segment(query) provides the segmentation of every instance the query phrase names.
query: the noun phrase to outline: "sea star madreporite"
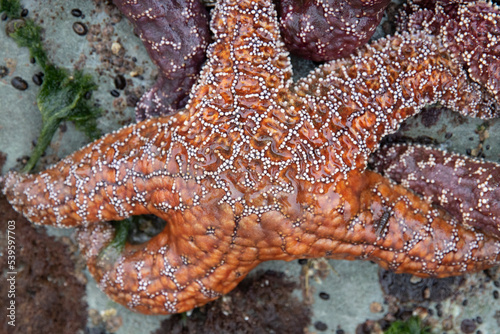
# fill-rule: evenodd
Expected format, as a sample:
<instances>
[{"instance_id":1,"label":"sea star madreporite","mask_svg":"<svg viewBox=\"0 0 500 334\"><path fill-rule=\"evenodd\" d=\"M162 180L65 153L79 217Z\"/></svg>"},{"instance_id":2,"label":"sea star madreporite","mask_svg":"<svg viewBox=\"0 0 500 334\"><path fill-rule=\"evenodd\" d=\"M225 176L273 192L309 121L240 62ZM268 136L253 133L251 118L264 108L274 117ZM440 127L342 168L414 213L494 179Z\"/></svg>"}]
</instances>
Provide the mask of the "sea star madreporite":
<instances>
[{"instance_id":1,"label":"sea star madreporite","mask_svg":"<svg viewBox=\"0 0 500 334\"><path fill-rule=\"evenodd\" d=\"M500 109L493 97L477 83L470 80L462 66L451 58L447 48L433 35L403 33L374 43L360 50L358 55L322 66L296 84L291 81L291 66L278 32L275 9L270 1L224 1L218 3L211 21L216 40L209 48L207 62L185 110L170 116L143 121L107 135L38 175L7 174L4 191L12 205L33 222L58 226L81 226L80 243L88 258L89 269L105 292L116 301L140 312L157 314L181 312L206 303L231 290L260 262L326 256L331 258L374 260L387 269L423 276L445 276L480 270L500 263L500 241L462 225L443 210L433 207L413 193L374 172L365 170L367 160L383 136L396 130L402 121L418 112L426 104L438 102L472 116L494 117ZM147 213L155 214L168 222L165 229L145 245L127 245L122 253L114 257L100 256L100 251L112 240L114 229L103 222Z\"/></svg>"}]
</instances>

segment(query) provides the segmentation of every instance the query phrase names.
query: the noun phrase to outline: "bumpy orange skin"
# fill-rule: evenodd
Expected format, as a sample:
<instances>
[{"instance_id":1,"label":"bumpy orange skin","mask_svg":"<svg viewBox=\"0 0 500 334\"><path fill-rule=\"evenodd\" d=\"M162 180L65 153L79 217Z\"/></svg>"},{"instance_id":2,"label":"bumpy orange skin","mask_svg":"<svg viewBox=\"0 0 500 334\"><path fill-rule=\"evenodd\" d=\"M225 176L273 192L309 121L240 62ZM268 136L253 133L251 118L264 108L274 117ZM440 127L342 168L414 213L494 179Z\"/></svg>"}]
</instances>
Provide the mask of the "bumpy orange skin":
<instances>
[{"instance_id":1,"label":"bumpy orange skin","mask_svg":"<svg viewBox=\"0 0 500 334\"><path fill-rule=\"evenodd\" d=\"M499 112L496 103L478 84L471 82L462 68L448 56L445 49L434 36L404 34L382 40L363 49L358 56L324 65L292 86L290 64L277 29L276 14L270 1L227 1L218 2L212 23L216 41L209 47L208 59L186 110L171 116L143 121L108 135L68 157L53 167L37 175L7 174L4 191L14 207L36 223L64 226L83 226L79 238L81 247L87 256L90 270L104 291L116 301L136 311L151 314L182 312L204 304L233 289L251 269L263 261L319 257L372 260L397 272L440 277L481 270L500 263L500 241L463 226L442 210L434 208L416 195L373 172L365 171L368 155L375 150L383 135L396 131L402 121L418 112L423 105L437 101L470 115L493 118ZM164 231L142 246L127 245L122 254L98 255L115 233L105 221L151 212L167 221Z\"/></svg>"}]
</instances>

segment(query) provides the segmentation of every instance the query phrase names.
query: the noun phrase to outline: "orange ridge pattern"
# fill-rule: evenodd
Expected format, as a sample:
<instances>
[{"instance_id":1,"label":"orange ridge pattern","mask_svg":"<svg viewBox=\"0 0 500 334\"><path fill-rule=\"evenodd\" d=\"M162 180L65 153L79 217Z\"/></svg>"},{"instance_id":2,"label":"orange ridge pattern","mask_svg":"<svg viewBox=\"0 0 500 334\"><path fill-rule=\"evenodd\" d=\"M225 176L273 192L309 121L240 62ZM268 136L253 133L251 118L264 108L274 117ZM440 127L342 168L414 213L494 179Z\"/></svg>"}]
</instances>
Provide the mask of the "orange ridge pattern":
<instances>
[{"instance_id":1,"label":"orange ridge pattern","mask_svg":"<svg viewBox=\"0 0 500 334\"><path fill-rule=\"evenodd\" d=\"M397 272L440 277L481 270L500 263L500 241L461 224L443 210L433 207L418 196L374 172L365 170L369 154L376 150L381 137L396 130L402 121L418 112L424 105L439 102L468 115L485 118L498 116L498 102L477 83L471 81L466 73L434 36L404 33L369 44L350 58L325 64L294 85L291 79L292 69L279 34L275 10L271 1L243 1L225 0L218 2L212 21L215 42L208 48L208 58L185 110L171 116L147 120L121 129L105 136L37 175L6 174L3 190L14 207L33 222L62 227L81 226L79 240L91 272L103 290L114 300L138 312L156 314L183 312L204 304L233 289L251 269L263 261L321 257L371 260ZM114 231L107 222L145 213L156 215L167 221L166 229L143 245L127 245L122 253L102 257L99 252L113 239Z\"/></svg>"}]
</instances>

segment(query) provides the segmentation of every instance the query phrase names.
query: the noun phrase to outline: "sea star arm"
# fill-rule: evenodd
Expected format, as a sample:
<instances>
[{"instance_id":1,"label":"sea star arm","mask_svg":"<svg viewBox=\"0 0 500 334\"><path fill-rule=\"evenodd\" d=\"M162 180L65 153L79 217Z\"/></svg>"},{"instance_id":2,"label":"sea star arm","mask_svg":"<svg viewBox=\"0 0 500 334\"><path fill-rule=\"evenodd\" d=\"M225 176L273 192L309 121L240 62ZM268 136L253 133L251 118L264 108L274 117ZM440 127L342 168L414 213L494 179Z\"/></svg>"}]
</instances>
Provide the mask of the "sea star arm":
<instances>
[{"instance_id":1,"label":"sea star arm","mask_svg":"<svg viewBox=\"0 0 500 334\"><path fill-rule=\"evenodd\" d=\"M279 0L278 5L281 20L282 36L289 52L314 61L324 61L346 57L369 40L382 19L385 10L391 0L354 0L340 1L334 0L318 1Z\"/></svg>"},{"instance_id":2,"label":"sea star arm","mask_svg":"<svg viewBox=\"0 0 500 334\"><path fill-rule=\"evenodd\" d=\"M443 210L433 207L417 195L374 172L366 171L359 176L351 175L350 181L342 181L337 187L337 191L345 200L341 212L347 223L341 226L345 228L345 235L340 238L347 250L346 259L362 259L373 260L382 266L401 273L405 272L420 276L435 276L442 277L484 269L498 263L500 251L500 242L495 238L484 235L459 223ZM332 247L336 244L332 243L329 247L335 249L332 258L339 258L342 248ZM331 217L325 223L339 218Z\"/></svg>"},{"instance_id":3,"label":"sea star arm","mask_svg":"<svg viewBox=\"0 0 500 334\"><path fill-rule=\"evenodd\" d=\"M396 131L404 120L416 114L427 104L440 103L469 116L485 118L498 117L500 109L496 100L477 83L472 81L460 64L449 57L446 48L433 36L405 33L377 41L360 49L358 54L343 60L333 61L320 67L294 85L294 91L302 100L310 123L296 130L317 142L328 141L329 143L319 156L330 157L332 167L328 169L322 168L310 172L318 176L334 175L336 171L345 171L353 168L364 169L369 155L376 150L382 137Z\"/></svg>"},{"instance_id":4,"label":"sea star arm","mask_svg":"<svg viewBox=\"0 0 500 334\"><path fill-rule=\"evenodd\" d=\"M153 117L164 116L172 113L185 106L191 87L195 82L202 64L205 59L205 51L209 38L207 13L200 0L140 0L114 0L113 2L119 9L133 24L153 62L157 65L160 71L157 81L151 89L142 96L136 108L136 117L138 121Z\"/></svg>"},{"instance_id":5,"label":"sea star arm","mask_svg":"<svg viewBox=\"0 0 500 334\"><path fill-rule=\"evenodd\" d=\"M108 223L98 223L79 229L78 237L82 252L86 255L88 268L100 286L112 299L136 311L149 314L168 314L186 311L215 299L231 290L260 262L255 256L257 249L248 246L256 242L253 234L243 235L246 242L242 244L234 243L235 219L230 205L217 205L224 192L213 192L202 201L199 205L184 209L182 213L174 210L166 217L167 225L163 231L145 244L137 245L126 244L125 249L118 254L113 253L113 248L106 248L114 235L115 229Z\"/></svg>"},{"instance_id":6,"label":"sea star arm","mask_svg":"<svg viewBox=\"0 0 500 334\"><path fill-rule=\"evenodd\" d=\"M379 149L373 158L375 168L385 176L423 196L428 201L442 206L457 219L467 226L471 226L488 234L500 237L500 165L495 163L416 145L395 145Z\"/></svg>"},{"instance_id":7,"label":"sea star arm","mask_svg":"<svg viewBox=\"0 0 500 334\"><path fill-rule=\"evenodd\" d=\"M17 211L21 212L33 223L52 225L60 227L71 227L87 223L111 220L120 220L130 216L151 213L161 215L182 202L180 198L183 193L175 191L176 177L182 180L183 170L176 161L177 149L170 146L170 129L178 118L182 120L185 114L180 113L174 117L163 119L163 122L154 119L130 126L109 134L69 156L50 168L38 174L21 174L13 172L6 174L4 192L8 199ZM189 197L184 193L185 200Z\"/></svg>"},{"instance_id":8,"label":"sea star arm","mask_svg":"<svg viewBox=\"0 0 500 334\"><path fill-rule=\"evenodd\" d=\"M498 263L500 251L500 241L464 227L442 210L432 206L413 193L374 172L351 171L348 181L340 181L337 186L330 184L312 185L305 181L296 182L297 192L280 199L280 209L235 219L237 213L227 204L215 205L224 195L223 191L215 192L198 206L184 210L183 214L174 211L168 218L165 230L145 245L127 245L123 252L114 256L100 253L113 237L114 231L109 224L94 224L80 231L80 245L88 260L89 269L104 291L116 301L140 312L157 314L181 312L206 303L231 290L258 263L269 260L288 260L324 256L336 259L358 259L375 261L385 268L421 276L446 276L484 269Z\"/></svg>"}]
</instances>

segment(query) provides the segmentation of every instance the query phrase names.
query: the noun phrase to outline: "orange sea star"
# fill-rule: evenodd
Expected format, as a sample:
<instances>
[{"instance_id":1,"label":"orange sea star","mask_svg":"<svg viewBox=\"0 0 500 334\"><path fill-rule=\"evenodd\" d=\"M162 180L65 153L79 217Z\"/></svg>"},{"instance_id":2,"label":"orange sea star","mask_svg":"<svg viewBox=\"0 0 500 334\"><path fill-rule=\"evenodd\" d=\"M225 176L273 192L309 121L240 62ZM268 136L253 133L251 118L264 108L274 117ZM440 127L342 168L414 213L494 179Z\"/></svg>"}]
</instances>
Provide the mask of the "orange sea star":
<instances>
[{"instance_id":1,"label":"orange sea star","mask_svg":"<svg viewBox=\"0 0 500 334\"><path fill-rule=\"evenodd\" d=\"M464 114L481 117L496 117L499 109L493 97L477 83L473 82L459 63L451 58L438 37L429 34L405 33L381 40L361 49L358 55L323 65L294 85L291 80L292 69L278 32L275 10L270 0L246 1L225 0L218 3L211 22L216 41L209 47L207 62L185 110L171 116L143 121L107 135L37 175L24 175L13 172L6 174L4 191L12 205L34 223L62 226L83 226L78 239L88 259L89 269L104 291L114 300L136 311L153 314L182 312L204 304L233 289L251 269L263 261L319 257L372 260L397 272L440 277L485 269L500 263L500 240L462 225L443 210L433 207L416 195L376 173L365 169L368 158L384 135L396 131L402 121L418 112L424 105L439 102ZM142 214L153 214L167 221L166 229L143 245L128 245L116 259L98 256L113 237L114 229L106 222Z\"/></svg>"}]
</instances>

